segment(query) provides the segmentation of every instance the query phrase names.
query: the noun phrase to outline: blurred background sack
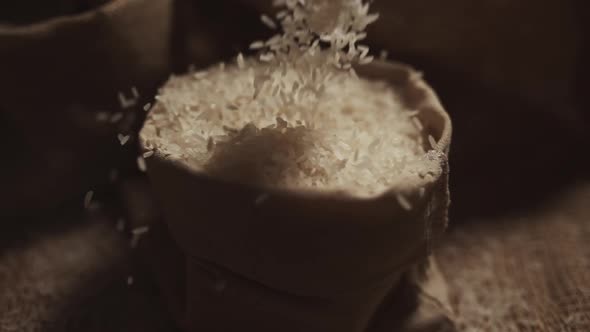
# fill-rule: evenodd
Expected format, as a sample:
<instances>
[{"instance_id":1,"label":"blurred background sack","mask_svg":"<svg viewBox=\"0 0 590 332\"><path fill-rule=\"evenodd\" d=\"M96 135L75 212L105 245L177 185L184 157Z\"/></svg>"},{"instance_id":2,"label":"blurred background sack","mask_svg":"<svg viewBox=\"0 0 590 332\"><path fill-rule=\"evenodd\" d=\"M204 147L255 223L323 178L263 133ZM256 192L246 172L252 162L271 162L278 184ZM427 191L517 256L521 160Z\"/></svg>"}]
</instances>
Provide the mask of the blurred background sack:
<instances>
[{"instance_id":1,"label":"blurred background sack","mask_svg":"<svg viewBox=\"0 0 590 332\"><path fill-rule=\"evenodd\" d=\"M172 32L172 0L72 1L11 1L2 3L2 17L7 17L11 12L14 19L0 22L0 92L0 133L5 147L0 182L0 215L14 215L35 214L55 208L91 189L108 183L111 170L123 166L125 158L133 158L133 141L122 149L117 138L117 133L132 134L139 129L144 101L152 97L157 86L170 74L170 36ZM117 94L121 91L131 107L122 110ZM140 98L135 98L132 86L140 93ZM63 14L55 17L45 16Z\"/></svg>"}]
</instances>

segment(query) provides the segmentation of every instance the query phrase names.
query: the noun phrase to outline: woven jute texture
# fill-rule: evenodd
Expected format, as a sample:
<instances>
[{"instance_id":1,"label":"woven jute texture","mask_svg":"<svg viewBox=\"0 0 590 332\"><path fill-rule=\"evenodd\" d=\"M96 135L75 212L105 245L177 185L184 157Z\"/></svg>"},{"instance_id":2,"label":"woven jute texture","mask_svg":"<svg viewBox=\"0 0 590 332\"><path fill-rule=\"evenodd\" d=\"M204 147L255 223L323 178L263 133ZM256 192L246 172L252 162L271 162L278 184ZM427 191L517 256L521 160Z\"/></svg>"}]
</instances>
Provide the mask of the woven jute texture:
<instances>
[{"instance_id":1,"label":"woven jute texture","mask_svg":"<svg viewBox=\"0 0 590 332\"><path fill-rule=\"evenodd\" d=\"M452 304L456 311L461 332L498 331L585 332L590 330L590 205L590 183L561 194L534 210L524 211L510 218L478 221L450 232L437 253L439 265L448 282ZM45 220L54 224L51 231L42 230L22 232L12 231L0 233L3 243L0 255L0 331L77 331L97 332L110 331L126 331L159 332L175 330L155 286L146 280L148 275L139 271L132 273L135 278L134 285L126 285L128 273L112 268L123 261L124 248L114 228L87 221L79 221L64 227L55 224L56 220ZM20 240L6 249L6 237Z\"/></svg>"},{"instance_id":2,"label":"woven jute texture","mask_svg":"<svg viewBox=\"0 0 590 332\"><path fill-rule=\"evenodd\" d=\"M0 332L18 332L63 330L63 325L59 328L60 322L68 321L65 315L72 312L87 296L94 296L97 290L101 290L113 280L114 272L124 265L125 253L125 242L109 225L88 220L71 222L65 222L56 217L49 220L41 220L42 223L48 223L52 226L4 227L0 235Z\"/></svg>"},{"instance_id":3,"label":"woven jute texture","mask_svg":"<svg viewBox=\"0 0 590 332\"><path fill-rule=\"evenodd\" d=\"M452 292L452 303L455 308L463 331L496 331L500 332L523 331L547 332L562 331L590 331L590 205L590 186L565 194L560 200L536 211L512 218L483 221L452 232L438 256Z\"/></svg>"}]
</instances>

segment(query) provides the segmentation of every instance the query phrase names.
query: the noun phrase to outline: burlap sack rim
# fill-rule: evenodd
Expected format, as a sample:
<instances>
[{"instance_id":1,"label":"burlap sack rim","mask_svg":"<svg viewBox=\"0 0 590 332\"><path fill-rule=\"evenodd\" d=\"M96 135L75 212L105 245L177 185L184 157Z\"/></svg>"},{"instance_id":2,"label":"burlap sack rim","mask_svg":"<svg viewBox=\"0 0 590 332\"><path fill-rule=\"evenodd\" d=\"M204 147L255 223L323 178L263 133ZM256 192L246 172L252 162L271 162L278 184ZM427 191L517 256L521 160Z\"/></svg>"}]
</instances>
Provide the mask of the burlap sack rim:
<instances>
[{"instance_id":1,"label":"burlap sack rim","mask_svg":"<svg viewBox=\"0 0 590 332\"><path fill-rule=\"evenodd\" d=\"M334 295L348 293L350 284L355 283L355 289L360 289L362 285L380 284L392 274L406 269L429 253L427 239L416 235L425 234L425 229L430 227L424 222L415 222L421 218L432 196L438 195L438 186L433 184L423 197L410 197L417 204L409 211L400 206L396 199L385 196L375 200L356 200L344 201L339 198L302 196L297 198L290 194L270 196L269 201L255 209L266 216L268 210L276 212L278 207L287 203L307 211L303 213L340 214L345 213L340 207L345 207L346 214L365 215L369 220L359 217L353 222L331 219L324 222L302 220L286 222L282 219L260 223L242 223L222 222L209 226L216 230L203 230L197 211L184 209L191 199L201 199L201 197L186 198L172 206L164 206L164 219L173 239L186 255L199 260L212 261L227 269L254 279L272 288L288 291L294 294L305 295L310 293ZM249 250L259 248L247 234L248 241L244 237L245 227L251 232L265 225L275 228L281 225L282 230L277 238L287 236L285 232L292 229L303 230L338 228L344 226L348 229L387 229L390 233L393 227L397 235L389 239L388 252L397 252L392 256L386 255L389 262L383 265L375 265L372 273L363 276L349 275L347 280L331 280L331 287L319 286L324 282L318 276L313 278L314 285L309 285L306 277L295 281L290 278L284 279L275 274L285 274L283 269L269 275L266 269L268 263L258 255L262 253L242 252L247 258L241 256L235 251L236 247ZM153 179L156 190L162 190L158 193L166 196L177 195L180 191L172 192L180 179L188 180L191 184L180 184L185 187L181 192L186 192L187 186L200 186L200 191L216 188L216 196L221 192L233 192L242 201L251 201L253 206L258 192L236 184L223 185L208 178L195 177L183 168L170 167L170 163L163 163L159 160L153 159L153 172L167 172L159 176L165 175L167 182L171 180L170 187L159 188L158 180ZM317 261L303 263L309 267L299 272L323 270L330 266L331 272L338 269L353 270L358 269L357 265L348 263L345 268L334 260L329 264L323 264L324 258ZM367 256L350 257L341 253L340 257L348 257L348 261L353 260L364 261ZM281 248L292 242L298 242L298 237L294 237L282 244ZM385 215L396 218L400 223L393 223ZM306 246L304 241L289 248L297 249L301 245ZM442 232L445 227L435 227L433 232ZM284 251L276 250L274 255L281 255ZM434 240L442 234L432 234ZM439 222L446 225L446 219ZM419 238L423 239L418 241L410 240ZM374 217L371 211L377 211ZM307 257L305 253L298 257Z\"/></svg>"},{"instance_id":2,"label":"burlap sack rim","mask_svg":"<svg viewBox=\"0 0 590 332\"><path fill-rule=\"evenodd\" d=\"M411 263L427 256L446 228L449 199L448 184L448 163L444 152L448 151L451 131L450 120L427 85L421 82L420 75L405 65L384 63L367 67L380 79L388 79L395 86L405 87L408 93L404 98L412 102L413 109L423 109L425 128L430 128L444 151L436 152L440 157L440 174L427 181L423 195L415 182L411 188L394 188L379 196L361 199L335 193L286 190L265 190L241 184L221 181L198 173L180 163L169 160L160 155L147 158L148 174L162 201L166 222L174 240L186 255L199 259L213 261L223 267L256 280L276 289L288 290L297 294L309 294L335 296L366 285L382 283L387 276L407 269ZM307 247L296 243L303 232L313 235L311 241L319 246L319 234L309 233L315 230L323 231L334 230L328 237L347 242L352 229L362 231L368 242L368 230L385 229L380 234L389 233L388 241L376 234L375 243L351 255L336 254L333 249L323 248L321 253L305 252ZM206 211L194 210L192 200L205 200L208 194L220 199L233 199L241 211L258 215L267 221L251 223L233 223L224 219L237 213L232 210L221 213L218 221L212 223L204 222L198 217ZM354 272L358 265L369 264L365 253L373 256L371 260L381 260L381 264L374 264L371 271ZM402 192L414 208L407 212L393 195ZM308 221L311 212L316 216L343 215L350 220L344 224L342 219L329 218L320 220L313 217ZM262 193L270 193L270 199L261 206L255 208L254 201ZM397 252L393 256L377 254L375 246L388 246L386 253ZM281 216L279 211L288 206L296 214ZM260 238L262 244L253 240L263 234L276 234L272 239ZM314 256L313 260L292 264L291 260ZM331 277L341 272L347 275L347 279L335 280ZM274 246L272 252L261 251L264 246ZM313 279L303 271L315 271ZM267 270L269 266L278 266L282 269ZM334 260L327 257L333 254L341 258ZM304 248L304 252L294 253L294 249ZM391 217L401 222L392 224ZM145 137L141 138L145 147ZM415 222L424 218L425 222Z\"/></svg>"},{"instance_id":3,"label":"burlap sack rim","mask_svg":"<svg viewBox=\"0 0 590 332\"><path fill-rule=\"evenodd\" d=\"M95 21L100 19L102 15L109 16L117 15L119 10L124 7L133 5L141 2L141 0L114 0L98 6L88 11L76 14L58 16L30 24L20 25L6 25L0 24L0 36L19 36L32 35L36 38L41 31L47 33L51 31L72 26L78 26L81 24L94 24Z\"/></svg>"},{"instance_id":4,"label":"burlap sack rim","mask_svg":"<svg viewBox=\"0 0 590 332\"><path fill-rule=\"evenodd\" d=\"M403 183L392 186L386 190L373 195L359 196L350 191L338 190L317 190L305 188L283 188L269 187L240 183L233 183L223 179L213 178L201 171L192 168L180 162L166 158L164 154L157 150L147 161L149 167L152 158L181 169L196 177L226 185L233 184L254 191L266 192L270 195L289 195L295 198L304 198L334 200L351 203L356 202L377 201L398 193L409 195L408 199L412 202L419 199L418 191L422 188L428 190L439 181L441 177L446 176L448 164L447 156L449 152L452 133L452 126L450 117L443 107L438 97L422 78L420 73L408 65L394 62L376 61L370 65L357 68L361 77L367 68L382 69L395 71L401 76L397 78L398 82L389 82L410 94L418 95L410 98L417 98L419 102L405 100L406 103L412 103L412 108L421 112L417 116L423 121L430 117L440 117L443 126L440 135L433 135L437 144L435 148L439 165L439 169L433 169L435 176L429 178L417 179L410 183ZM146 135L145 130L142 129L139 135L141 147L144 152L149 150L145 145L149 139ZM161 104L157 103L150 112L157 111ZM151 121L148 115L146 122Z\"/></svg>"}]
</instances>

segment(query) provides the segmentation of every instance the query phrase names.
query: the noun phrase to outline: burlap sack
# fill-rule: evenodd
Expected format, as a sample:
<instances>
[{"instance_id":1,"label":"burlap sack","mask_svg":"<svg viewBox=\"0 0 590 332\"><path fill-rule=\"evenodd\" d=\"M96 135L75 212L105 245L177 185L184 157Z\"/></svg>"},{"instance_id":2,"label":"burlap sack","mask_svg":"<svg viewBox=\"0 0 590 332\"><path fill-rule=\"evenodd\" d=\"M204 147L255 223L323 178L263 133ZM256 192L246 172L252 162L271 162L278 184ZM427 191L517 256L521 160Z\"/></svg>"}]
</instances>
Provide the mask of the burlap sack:
<instances>
[{"instance_id":1,"label":"burlap sack","mask_svg":"<svg viewBox=\"0 0 590 332\"><path fill-rule=\"evenodd\" d=\"M144 113L141 109L143 103L169 73L169 50L172 0L115 0L80 14L62 16L28 25L0 25L0 119L0 132L7 149L3 151L0 193L0 215L29 213L36 210L51 208L102 183L108 183L110 169L118 166L125 155L134 156L129 147L123 150L117 140L117 133L133 133L134 118ZM128 109L123 119L114 125L109 119L117 112L121 111L117 95L120 90L130 99L132 86L136 86L143 97L137 103L137 107Z\"/></svg>"},{"instance_id":2,"label":"burlap sack","mask_svg":"<svg viewBox=\"0 0 590 332\"><path fill-rule=\"evenodd\" d=\"M449 196L447 181L448 165L445 156L449 149L451 130L450 120L434 94L414 71L402 65L379 63L359 70L362 75L388 80L402 95L409 108L418 110L426 132L436 138L441 159L440 168L434 178L394 188L382 196L369 199L357 199L342 195L265 189L271 196L258 207L255 202L262 189L212 179L157 155L147 159L149 177L163 213L165 224L156 226L151 232L149 259L172 312L180 326L189 331L268 331L345 332L378 331L394 328L400 330L429 330L452 326L444 308L444 285L423 282L432 271L427 263L427 258L446 227ZM395 197L395 193L404 193L414 208L409 212L401 207ZM396 296L400 283L407 285L411 296ZM140 133L142 142L149 138ZM413 302L399 303L411 298ZM419 188L425 188L422 196Z\"/></svg>"},{"instance_id":3,"label":"burlap sack","mask_svg":"<svg viewBox=\"0 0 590 332\"><path fill-rule=\"evenodd\" d=\"M73 15L93 9L111 0L47 0L43 1L33 0L5 0L0 3L0 23L5 24L29 24L56 17L66 15Z\"/></svg>"}]
</instances>

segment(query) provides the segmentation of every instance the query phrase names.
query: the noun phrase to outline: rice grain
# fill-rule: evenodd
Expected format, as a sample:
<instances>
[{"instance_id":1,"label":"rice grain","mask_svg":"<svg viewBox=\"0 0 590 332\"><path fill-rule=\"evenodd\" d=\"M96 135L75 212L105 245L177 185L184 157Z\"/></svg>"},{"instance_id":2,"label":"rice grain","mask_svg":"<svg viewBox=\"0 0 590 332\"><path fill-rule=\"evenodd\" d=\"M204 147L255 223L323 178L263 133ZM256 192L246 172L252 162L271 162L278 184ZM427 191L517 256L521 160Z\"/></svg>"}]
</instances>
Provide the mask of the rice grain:
<instances>
[{"instance_id":1,"label":"rice grain","mask_svg":"<svg viewBox=\"0 0 590 332\"><path fill-rule=\"evenodd\" d=\"M94 191L90 190L85 194L84 201L84 208L88 209L90 206L91 205L94 193Z\"/></svg>"},{"instance_id":2,"label":"rice grain","mask_svg":"<svg viewBox=\"0 0 590 332\"><path fill-rule=\"evenodd\" d=\"M121 146L123 146L129 141L130 137L129 135L118 134L117 136Z\"/></svg>"},{"instance_id":3,"label":"rice grain","mask_svg":"<svg viewBox=\"0 0 590 332\"><path fill-rule=\"evenodd\" d=\"M277 26L275 22L271 18L266 15L262 14L264 15L261 15L261 22L269 28L273 30L277 30Z\"/></svg>"},{"instance_id":4,"label":"rice grain","mask_svg":"<svg viewBox=\"0 0 590 332\"><path fill-rule=\"evenodd\" d=\"M140 156L138 157L137 158L137 165L139 170L143 172L146 172L147 168L147 166L144 158Z\"/></svg>"},{"instance_id":5,"label":"rice grain","mask_svg":"<svg viewBox=\"0 0 590 332\"><path fill-rule=\"evenodd\" d=\"M396 198L398 202L403 209L407 211L411 211L412 210L412 206L405 196L404 196L401 194L396 194Z\"/></svg>"}]
</instances>

